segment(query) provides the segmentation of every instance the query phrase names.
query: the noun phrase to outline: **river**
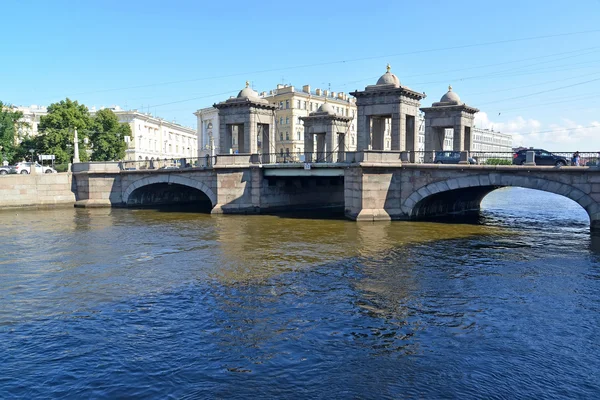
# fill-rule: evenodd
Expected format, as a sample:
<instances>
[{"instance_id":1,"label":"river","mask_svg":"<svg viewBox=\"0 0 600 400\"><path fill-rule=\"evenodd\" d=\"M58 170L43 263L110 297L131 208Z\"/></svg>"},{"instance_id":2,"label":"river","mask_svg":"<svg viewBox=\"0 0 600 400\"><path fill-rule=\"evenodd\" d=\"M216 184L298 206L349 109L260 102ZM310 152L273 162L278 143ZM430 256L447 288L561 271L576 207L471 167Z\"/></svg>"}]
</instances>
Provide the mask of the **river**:
<instances>
[{"instance_id":1,"label":"river","mask_svg":"<svg viewBox=\"0 0 600 400\"><path fill-rule=\"evenodd\" d=\"M537 191L512 188L498 190L485 197L477 224L421 222L359 223L338 219L315 219L308 215L250 216L215 216L170 210L84 209L9 210L0 213L0 398L137 398L210 399L281 398L308 399L356 398L367 399L428 398L600 398L600 240L590 235L587 213L569 199Z\"/></svg>"}]
</instances>

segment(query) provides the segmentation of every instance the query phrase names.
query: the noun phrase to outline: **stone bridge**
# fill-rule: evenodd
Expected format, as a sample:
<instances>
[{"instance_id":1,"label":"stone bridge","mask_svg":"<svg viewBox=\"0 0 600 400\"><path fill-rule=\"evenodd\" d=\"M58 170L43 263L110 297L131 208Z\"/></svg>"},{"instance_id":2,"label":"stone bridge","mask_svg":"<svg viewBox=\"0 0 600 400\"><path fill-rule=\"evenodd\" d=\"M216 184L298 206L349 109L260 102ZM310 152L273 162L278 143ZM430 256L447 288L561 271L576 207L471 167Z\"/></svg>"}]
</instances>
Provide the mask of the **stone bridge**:
<instances>
[{"instance_id":1,"label":"stone bridge","mask_svg":"<svg viewBox=\"0 0 600 400\"><path fill-rule=\"evenodd\" d=\"M261 213L302 208L335 207L343 208L347 218L360 221L404 220L425 218L478 211L482 199L493 190L503 187L518 187L541 190L570 198L584 208L589 215L591 230L600 229L600 167L561 167L415 164L386 160L365 153L362 157L343 163L312 164L308 170L303 164L273 165L252 164L248 159L230 157L227 163L208 168L192 168L177 170L156 170L124 171L109 163L75 164L74 173L76 184L76 206L85 207L113 206L120 207L183 203L199 204L212 213Z\"/></svg>"}]
</instances>

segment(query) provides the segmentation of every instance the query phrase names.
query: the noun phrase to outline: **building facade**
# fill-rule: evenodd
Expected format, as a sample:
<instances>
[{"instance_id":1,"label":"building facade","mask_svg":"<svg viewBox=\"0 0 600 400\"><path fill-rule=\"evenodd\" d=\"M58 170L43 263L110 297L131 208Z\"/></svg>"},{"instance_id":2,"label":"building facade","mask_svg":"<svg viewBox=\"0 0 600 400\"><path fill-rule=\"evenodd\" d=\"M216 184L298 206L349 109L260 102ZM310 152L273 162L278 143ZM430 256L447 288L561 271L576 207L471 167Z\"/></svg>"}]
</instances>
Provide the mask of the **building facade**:
<instances>
[{"instance_id":1,"label":"building facade","mask_svg":"<svg viewBox=\"0 0 600 400\"><path fill-rule=\"evenodd\" d=\"M118 105L109 108L114 112L121 123L129 123L133 135L126 137L127 146L125 160L141 160L183 158L198 157L198 138L195 130L151 115L132 110L122 110ZM39 132L38 127L41 117L47 115L47 107L34 105L27 107L14 107L23 113L22 121L26 123L26 126L19 126L17 142L21 142L24 138L37 136ZM93 107L88 110L93 117L97 108Z\"/></svg>"},{"instance_id":2,"label":"building facade","mask_svg":"<svg viewBox=\"0 0 600 400\"><path fill-rule=\"evenodd\" d=\"M275 114L276 118L275 141L269 152L280 154L299 154L304 152L304 126L301 117L307 117L311 112L315 112L326 102L332 107L336 115L347 117L353 117L347 132L343 151L354 151L356 147L356 110L355 99L351 98L344 92L335 93L328 90L316 89L312 91L309 85L304 85L300 91L293 86L279 84L277 88L270 91L260 93L261 97L277 107Z\"/></svg>"},{"instance_id":3,"label":"building facade","mask_svg":"<svg viewBox=\"0 0 600 400\"><path fill-rule=\"evenodd\" d=\"M151 115L132 110L128 111L116 107L112 109L121 123L128 123L131 128L131 137L126 137L127 147L124 160L128 161L145 160L171 159L184 158L193 158L198 157L198 139L196 130L192 128L183 126Z\"/></svg>"},{"instance_id":4,"label":"building facade","mask_svg":"<svg viewBox=\"0 0 600 400\"><path fill-rule=\"evenodd\" d=\"M38 126L40 122L40 117L47 115L47 108L43 106L32 105L28 107L21 106L15 107L15 110L23 113L23 116L21 120L24 124L19 126L17 132L17 139L16 137L17 144L27 137L33 137L39 134Z\"/></svg>"},{"instance_id":5,"label":"building facade","mask_svg":"<svg viewBox=\"0 0 600 400\"><path fill-rule=\"evenodd\" d=\"M214 107L210 107L206 108L200 109L193 114L197 117L197 131L198 153L198 157L203 157L207 155L213 156L219 153L219 115L218 110Z\"/></svg>"},{"instance_id":6,"label":"building facade","mask_svg":"<svg viewBox=\"0 0 600 400\"><path fill-rule=\"evenodd\" d=\"M473 136L473 145L472 152L512 152L512 136L509 134L498 132L492 130L479 128L475 127L472 132Z\"/></svg>"}]
</instances>

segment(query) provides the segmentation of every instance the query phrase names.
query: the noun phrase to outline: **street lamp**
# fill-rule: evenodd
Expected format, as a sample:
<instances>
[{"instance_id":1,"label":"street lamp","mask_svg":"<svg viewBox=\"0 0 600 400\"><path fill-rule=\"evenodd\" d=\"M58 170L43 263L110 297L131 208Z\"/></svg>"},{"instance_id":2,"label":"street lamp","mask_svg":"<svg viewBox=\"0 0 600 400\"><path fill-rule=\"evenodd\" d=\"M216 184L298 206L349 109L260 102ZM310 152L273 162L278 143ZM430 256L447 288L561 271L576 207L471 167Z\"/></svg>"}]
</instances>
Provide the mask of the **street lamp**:
<instances>
[{"instance_id":1,"label":"street lamp","mask_svg":"<svg viewBox=\"0 0 600 400\"><path fill-rule=\"evenodd\" d=\"M33 155L35 151L34 149L29 149L28 151L31 155L31 160L30 160L33 164L34 160Z\"/></svg>"}]
</instances>

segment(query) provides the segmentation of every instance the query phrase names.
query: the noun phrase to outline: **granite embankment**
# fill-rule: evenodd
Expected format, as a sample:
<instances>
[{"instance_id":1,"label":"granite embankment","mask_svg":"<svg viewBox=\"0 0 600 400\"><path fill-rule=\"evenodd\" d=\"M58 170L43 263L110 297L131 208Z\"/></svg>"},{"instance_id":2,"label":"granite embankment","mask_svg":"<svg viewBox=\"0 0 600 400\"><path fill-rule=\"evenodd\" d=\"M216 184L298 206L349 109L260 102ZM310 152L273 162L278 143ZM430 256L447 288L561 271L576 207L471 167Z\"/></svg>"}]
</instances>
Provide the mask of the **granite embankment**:
<instances>
[{"instance_id":1,"label":"granite embankment","mask_svg":"<svg viewBox=\"0 0 600 400\"><path fill-rule=\"evenodd\" d=\"M59 205L67 205L75 203L76 197L71 173L57 173L53 174L11 175L0 176L0 208L27 207Z\"/></svg>"}]
</instances>

